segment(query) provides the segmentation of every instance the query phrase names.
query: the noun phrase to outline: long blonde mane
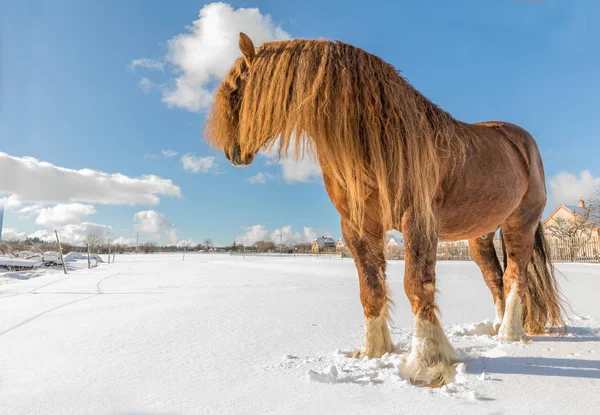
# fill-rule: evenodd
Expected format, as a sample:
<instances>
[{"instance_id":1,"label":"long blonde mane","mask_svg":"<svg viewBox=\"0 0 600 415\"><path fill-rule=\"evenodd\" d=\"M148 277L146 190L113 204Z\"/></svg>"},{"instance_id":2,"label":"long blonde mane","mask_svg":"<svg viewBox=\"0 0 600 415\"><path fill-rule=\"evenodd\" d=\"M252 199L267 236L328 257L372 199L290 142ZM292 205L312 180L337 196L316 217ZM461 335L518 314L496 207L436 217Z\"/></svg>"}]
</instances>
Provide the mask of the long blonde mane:
<instances>
[{"instance_id":1,"label":"long blonde mane","mask_svg":"<svg viewBox=\"0 0 600 415\"><path fill-rule=\"evenodd\" d=\"M396 226L407 207L412 207L417 227L428 234L436 227L434 198L440 184L440 169L445 158L455 164L464 160L472 135L466 125L457 121L418 92L390 65L379 58L351 45L323 40L292 40L266 43L256 50L256 56L249 65L242 57L238 60L218 90L214 106L207 120L205 132L207 138L216 148L227 148L235 139L244 155L254 154L277 143L280 155L301 157L305 148L315 153L324 173L339 184L345 190L351 222L356 230L362 232L367 200L375 191L381 211L381 220L385 231Z\"/></svg>"}]
</instances>

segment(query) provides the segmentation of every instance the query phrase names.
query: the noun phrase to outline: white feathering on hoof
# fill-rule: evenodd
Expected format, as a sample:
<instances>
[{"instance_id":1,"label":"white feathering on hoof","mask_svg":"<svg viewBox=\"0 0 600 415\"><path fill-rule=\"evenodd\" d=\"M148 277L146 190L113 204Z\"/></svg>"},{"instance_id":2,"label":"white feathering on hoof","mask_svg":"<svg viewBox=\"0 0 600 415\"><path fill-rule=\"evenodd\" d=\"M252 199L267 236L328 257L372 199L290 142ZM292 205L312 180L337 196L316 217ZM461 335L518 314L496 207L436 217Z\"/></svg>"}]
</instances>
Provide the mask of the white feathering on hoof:
<instances>
[{"instance_id":1,"label":"white feathering on hoof","mask_svg":"<svg viewBox=\"0 0 600 415\"><path fill-rule=\"evenodd\" d=\"M387 304L377 318L367 318L365 328L365 344L361 350L357 350L354 354L354 357L362 357L366 356L370 358L378 358L392 351L393 346L390 335L389 329L387 323L388 313Z\"/></svg>"},{"instance_id":2,"label":"white feathering on hoof","mask_svg":"<svg viewBox=\"0 0 600 415\"><path fill-rule=\"evenodd\" d=\"M406 363L401 369L401 374L408 377L413 385L438 387L453 382L455 375L455 367L461 360L447 338L442 328L439 323L435 323L425 319L417 318L415 325L415 331L412 340L411 351L406 358Z\"/></svg>"},{"instance_id":3,"label":"white feathering on hoof","mask_svg":"<svg viewBox=\"0 0 600 415\"><path fill-rule=\"evenodd\" d=\"M526 341L527 337L524 331L521 319L521 314L522 310L521 299L517 292L516 285L513 285L507 298L506 303L506 307L503 319L498 334L499 340L506 341Z\"/></svg>"}]
</instances>

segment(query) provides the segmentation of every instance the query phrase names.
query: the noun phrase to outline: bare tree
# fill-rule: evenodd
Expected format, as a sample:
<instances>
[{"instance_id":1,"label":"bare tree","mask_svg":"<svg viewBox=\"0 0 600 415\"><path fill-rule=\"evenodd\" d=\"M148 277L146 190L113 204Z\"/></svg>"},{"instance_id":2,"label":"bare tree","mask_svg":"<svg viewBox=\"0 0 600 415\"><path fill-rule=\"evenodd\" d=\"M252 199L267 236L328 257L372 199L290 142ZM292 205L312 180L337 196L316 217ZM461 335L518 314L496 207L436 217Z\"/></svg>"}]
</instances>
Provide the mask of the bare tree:
<instances>
[{"instance_id":1,"label":"bare tree","mask_svg":"<svg viewBox=\"0 0 600 415\"><path fill-rule=\"evenodd\" d=\"M85 241L86 245L89 247L91 252L94 252L95 248L97 251L97 249L102 242L103 241L102 237L97 234L89 233L91 234L87 234Z\"/></svg>"},{"instance_id":2,"label":"bare tree","mask_svg":"<svg viewBox=\"0 0 600 415\"><path fill-rule=\"evenodd\" d=\"M146 242L140 246L140 250L145 253L148 254L153 253L157 251L157 248L156 243L149 241Z\"/></svg>"},{"instance_id":3,"label":"bare tree","mask_svg":"<svg viewBox=\"0 0 600 415\"><path fill-rule=\"evenodd\" d=\"M583 245L589 241L592 237L594 230L600 228L600 204L597 197L586 204L580 207L579 211L571 218L556 218L550 225L546 226L547 233L562 242L567 243L569 260L574 261L577 253Z\"/></svg>"},{"instance_id":4,"label":"bare tree","mask_svg":"<svg viewBox=\"0 0 600 415\"><path fill-rule=\"evenodd\" d=\"M254 243L253 245L259 253L260 252L266 252L274 250L276 248L275 244L271 241L265 241L261 240Z\"/></svg>"},{"instance_id":5,"label":"bare tree","mask_svg":"<svg viewBox=\"0 0 600 415\"><path fill-rule=\"evenodd\" d=\"M213 245L213 243L212 239L208 238L206 238L204 242L205 247L206 251L209 251L211 246Z\"/></svg>"},{"instance_id":6,"label":"bare tree","mask_svg":"<svg viewBox=\"0 0 600 415\"><path fill-rule=\"evenodd\" d=\"M101 236L97 234L93 233L88 233L84 241L87 247L88 253L88 268L92 267L91 266L90 259L90 253L94 253L94 250L96 250L96 257L97 259L98 252L97 253L98 248L102 242L103 240ZM96 261L96 266L97 264L97 260Z\"/></svg>"}]
</instances>

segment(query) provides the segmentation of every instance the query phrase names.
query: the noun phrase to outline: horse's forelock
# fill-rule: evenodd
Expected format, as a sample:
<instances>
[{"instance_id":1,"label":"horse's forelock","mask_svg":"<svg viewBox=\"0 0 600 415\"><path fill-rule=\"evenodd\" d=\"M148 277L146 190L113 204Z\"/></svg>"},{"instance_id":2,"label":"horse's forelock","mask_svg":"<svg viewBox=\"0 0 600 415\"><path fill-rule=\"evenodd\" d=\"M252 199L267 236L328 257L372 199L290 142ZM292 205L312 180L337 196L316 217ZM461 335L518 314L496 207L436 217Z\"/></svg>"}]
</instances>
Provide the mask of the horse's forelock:
<instances>
[{"instance_id":1,"label":"horse's forelock","mask_svg":"<svg viewBox=\"0 0 600 415\"><path fill-rule=\"evenodd\" d=\"M248 71L247 64L243 58L238 58L223 81L219 86L216 92L214 103L206 122L204 131L206 138L212 146L220 150L229 148L239 140L239 112L241 103L243 88L243 84Z\"/></svg>"}]
</instances>

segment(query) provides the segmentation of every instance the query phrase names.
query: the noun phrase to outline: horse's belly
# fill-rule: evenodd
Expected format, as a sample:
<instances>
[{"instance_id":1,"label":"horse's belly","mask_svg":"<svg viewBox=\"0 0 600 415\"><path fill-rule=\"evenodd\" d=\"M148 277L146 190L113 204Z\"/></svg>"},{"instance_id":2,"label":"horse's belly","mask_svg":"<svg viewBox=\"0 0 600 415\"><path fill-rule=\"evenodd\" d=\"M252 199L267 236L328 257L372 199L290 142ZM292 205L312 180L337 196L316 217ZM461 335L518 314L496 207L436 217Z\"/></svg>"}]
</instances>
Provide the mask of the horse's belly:
<instances>
[{"instance_id":1,"label":"horse's belly","mask_svg":"<svg viewBox=\"0 0 600 415\"><path fill-rule=\"evenodd\" d=\"M479 192L473 199L466 197L446 200L441 210L439 239L443 241L452 241L472 239L496 231L501 224L514 212L521 202L525 190L515 189L513 191L499 192L489 192L495 194L483 194Z\"/></svg>"}]
</instances>

